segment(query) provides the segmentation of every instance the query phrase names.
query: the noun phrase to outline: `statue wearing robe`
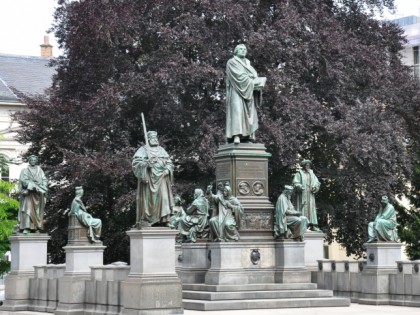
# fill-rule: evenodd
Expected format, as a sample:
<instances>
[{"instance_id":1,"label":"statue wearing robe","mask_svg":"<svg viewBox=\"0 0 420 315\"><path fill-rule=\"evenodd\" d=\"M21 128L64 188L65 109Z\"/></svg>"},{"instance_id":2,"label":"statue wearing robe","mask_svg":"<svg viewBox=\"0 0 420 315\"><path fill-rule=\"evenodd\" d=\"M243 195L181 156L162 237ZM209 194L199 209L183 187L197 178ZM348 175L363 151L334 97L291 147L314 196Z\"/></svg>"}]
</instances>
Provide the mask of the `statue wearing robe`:
<instances>
[{"instance_id":1,"label":"statue wearing robe","mask_svg":"<svg viewBox=\"0 0 420 315\"><path fill-rule=\"evenodd\" d=\"M293 188L292 186L286 186L284 191L279 197L276 204L275 217L275 223L274 228L275 238L292 238L298 240L303 240L304 234L307 229L308 225L308 219L299 212L295 210L290 198Z\"/></svg>"},{"instance_id":2,"label":"statue wearing robe","mask_svg":"<svg viewBox=\"0 0 420 315\"><path fill-rule=\"evenodd\" d=\"M231 189L229 186L225 186L222 194L213 195L209 188L207 192L207 197L210 202L214 202L216 205L216 212L210 220L209 224L211 233L212 240L217 242L228 241L238 241L240 238L238 230L240 226L240 220L244 213L244 209L239 201L236 197L232 196Z\"/></svg>"},{"instance_id":3,"label":"statue wearing robe","mask_svg":"<svg viewBox=\"0 0 420 315\"><path fill-rule=\"evenodd\" d=\"M37 156L31 156L29 159L29 163L28 167L22 170L20 174L19 183L20 198L19 199L19 212L18 217L19 225L19 229L25 233L32 231L36 231L43 230L43 221L47 190L48 181L43 171L40 166L35 165L38 161Z\"/></svg>"},{"instance_id":4,"label":"statue wearing robe","mask_svg":"<svg viewBox=\"0 0 420 315\"><path fill-rule=\"evenodd\" d=\"M395 209L392 204L388 203L388 196L383 196L381 200L381 206L379 211L376 217L374 222L370 222L368 225L368 230L369 238L368 242L381 241L398 241L397 227L396 214Z\"/></svg>"},{"instance_id":5,"label":"statue wearing robe","mask_svg":"<svg viewBox=\"0 0 420 315\"><path fill-rule=\"evenodd\" d=\"M245 58L246 53L246 49L244 45L238 45L235 49L235 56L227 61L226 72L226 136L228 140L235 137L235 143L239 143L240 139L255 140L255 132L258 128L258 121L256 105L260 103L262 99L261 95L261 91L265 83L265 78L259 78L256 71L251 65L249 60Z\"/></svg>"},{"instance_id":6,"label":"statue wearing robe","mask_svg":"<svg viewBox=\"0 0 420 315\"><path fill-rule=\"evenodd\" d=\"M197 236L200 236L208 226L208 221L209 203L205 197L202 189L195 189L195 198L191 206L186 209L186 214L179 223L179 228L180 234L184 236L183 239L188 242L196 242Z\"/></svg>"},{"instance_id":7,"label":"statue wearing robe","mask_svg":"<svg viewBox=\"0 0 420 315\"><path fill-rule=\"evenodd\" d=\"M132 161L133 171L138 180L137 192L136 225L141 226L145 220L152 226L160 223L163 224L168 224L168 218L174 205L174 200L171 188L173 181L173 177L174 167L166 151L161 147L149 140L151 145L142 146L135 154Z\"/></svg>"},{"instance_id":8,"label":"statue wearing robe","mask_svg":"<svg viewBox=\"0 0 420 315\"><path fill-rule=\"evenodd\" d=\"M75 215L81 224L88 229L88 237L90 241L95 243L100 242L99 238L101 237L102 223L101 219L94 218L88 213L81 198L83 193L83 189L76 189L76 196L73 200L71 206L71 213Z\"/></svg>"},{"instance_id":9,"label":"statue wearing robe","mask_svg":"<svg viewBox=\"0 0 420 315\"><path fill-rule=\"evenodd\" d=\"M295 174L293 180L293 185L297 193L296 208L302 212L302 215L308 218L311 225L311 229L314 230L319 231L318 227L317 210L316 212L315 194L319 191L320 187L320 183L313 170L309 168L310 164L308 160L304 160L301 165L305 168L302 170L298 170Z\"/></svg>"}]
</instances>

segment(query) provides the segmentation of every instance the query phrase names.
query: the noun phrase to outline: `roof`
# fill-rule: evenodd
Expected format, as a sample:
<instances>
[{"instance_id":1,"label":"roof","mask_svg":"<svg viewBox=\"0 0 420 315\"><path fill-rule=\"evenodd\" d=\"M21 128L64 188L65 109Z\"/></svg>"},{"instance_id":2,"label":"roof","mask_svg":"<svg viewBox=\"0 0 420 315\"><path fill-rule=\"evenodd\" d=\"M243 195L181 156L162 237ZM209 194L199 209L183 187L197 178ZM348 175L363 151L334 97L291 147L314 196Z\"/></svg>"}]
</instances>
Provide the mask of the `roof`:
<instances>
[{"instance_id":1,"label":"roof","mask_svg":"<svg viewBox=\"0 0 420 315\"><path fill-rule=\"evenodd\" d=\"M52 82L52 77L55 72L54 68L48 66L50 59L41 57L25 56L4 54L0 54L0 102L20 103L20 102L16 95L12 92L11 88L14 88L23 93L31 95L42 94L44 93L46 88L50 87Z\"/></svg>"},{"instance_id":2,"label":"roof","mask_svg":"<svg viewBox=\"0 0 420 315\"><path fill-rule=\"evenodd\" d=\"M411 15L412 16L407 16L392 20L391 22L392 22L402 27L409 25L416 24L420 23L420 18L419 16Z\"/></svg>"}]
</instances>

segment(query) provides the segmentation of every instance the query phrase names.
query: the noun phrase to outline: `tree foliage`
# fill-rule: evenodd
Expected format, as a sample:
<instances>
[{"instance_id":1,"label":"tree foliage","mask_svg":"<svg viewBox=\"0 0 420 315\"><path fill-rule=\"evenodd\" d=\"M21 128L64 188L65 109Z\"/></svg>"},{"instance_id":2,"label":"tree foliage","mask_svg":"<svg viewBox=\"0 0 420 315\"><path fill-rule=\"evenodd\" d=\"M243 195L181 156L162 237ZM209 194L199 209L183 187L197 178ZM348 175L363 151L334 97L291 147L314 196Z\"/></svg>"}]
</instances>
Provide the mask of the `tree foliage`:
<instances>
[{"instance_id":1,"label":"tree foliage","mask_svg":"<svg viewBox=\"0 0 420 315\"><path fill-rule=\"evenodd\" d=\"M260 124L256 140L265 144L272 157L269 164L270 195L274 201L284 184L290 183L293 167L300 158L312 158L315 172L323 183L317 200L322 228L346 247L348 253L363 254L362 244L367 238L366 223L374 218L381 194L395 195L403 193L412 173L408 146L410 117L406 115L405 107L413 109L419 96L419 84L411 77L409 69L401 64L400 52L404 43L401 30L393 24L373 19L373 13L394 5L392 0L322 0L318 1L246 0L66 1L60 0L53 27L64 55L55 62L57 73L48 99L25 98L30 110L16 115L22 126L21 140L33 143L29 153L39 154L44 168L53 184L47 209L47 228L52 234L51 259L58 262L64 256L61 248L66 242L67 211L76 185L84 185L86 193L85 201L93 215L103 219L107 261L128 260L126 230L133 224L136 182L130 167L131 156L144 140L140 112L145 112L148 129L158 131L161 143L172 156L176 167L176 183L174 190L187 198L196 186L203 187L214 178L215 165L213 158L218 146L224 143L225 93L224 68L237 43L245 43L248 48L248 57L260 75L268 78L262 107L258 109Z\"/></svg>"},{"instance_id":2,"label":"tree foliage","mask_svg":"<svg viewBox=\"0 0 420 315\"><path fill-rule=\"evenodd\" d=\"M16 223L16 219L19 206L19 202L13 198L13 192L17 186L12 183L6 182L0 179L0 276L10 270L10 262L4 259L4 254L10 250L10 243L8 239L11 234Z\"/></svg>"}]
</instances>

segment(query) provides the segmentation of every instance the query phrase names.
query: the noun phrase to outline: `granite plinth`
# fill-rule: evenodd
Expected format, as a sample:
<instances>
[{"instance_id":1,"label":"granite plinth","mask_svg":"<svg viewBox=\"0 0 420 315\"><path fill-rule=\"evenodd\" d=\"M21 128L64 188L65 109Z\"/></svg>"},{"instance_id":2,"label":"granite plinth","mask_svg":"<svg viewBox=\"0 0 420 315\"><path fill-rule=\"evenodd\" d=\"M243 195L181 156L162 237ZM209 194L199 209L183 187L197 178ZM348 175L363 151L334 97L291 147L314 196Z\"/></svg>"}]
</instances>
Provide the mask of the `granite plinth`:
<instances>
[{"instance_id":1,"label":"granite plinth","mask_svg":"<svg viewBox=\"0 0 420 315\"><path fill-rule=\"evenodd\" d=\"M292 240L284 240L276 242L275 247L275 258L276 264L275 283L305 283L311 281L311 275L305 264L305 242L299 242Z\"/></svg>"},{"instance_id":2,"label":"granite plinth","mask_svg":"<svg viewBox=\"0 0 420 315\"><path fill-rule=\"evenodd\" d=\"M181 282L175 271L175 237L178 232L167 228L159 227L155 228L151 227L137 230L133 229L127 232L130 238L130 250L131 268L127 279L122 282L122 307L121 314L126 315L161 314L183 314L182 297L182 289Z\"/></svg>"},{"instance_id":3,"label":"granite plinth","mask_svg":"<svg viewBox=\"0 0 420 315\"><path fill-rule=\"evenodd\" d=\"M396 265L396 261L401 260L401 249L403 245L401 243L393 242L376 242L374 243L365 243L364 246L367 251L367 269L394 269Z\"/></svg>"},{"instance_id":4,"label":"granite plinth","mask_svg":"<svg viewBox=\"0 0 420 315\"><path fill-rule=\"evenodd\" d=\"M89 267L94 266L103 265L103 253L106 246L98 245L68 245L62 248L66 251L66 275L89 275L91 271Z\"/></svg>"},{"instance_id":5,"label":"granite plinth","mask_svg":"<svg viewBox=\"0 0 420 315\"><path fill-rule=\"evenodd\" d=\"M34 279L34 265L42 265L47 263L47 243L50 238L48 235L39 233L23 234L14 235L9 238L11 245L11 253L12 257L11 266L11 272L5 277L5 300L3 304L0 308L1 310L14 311L27 310L30 304L30 298L29 294L30 290L30 279Z\"/></svg>"}]
</instances>

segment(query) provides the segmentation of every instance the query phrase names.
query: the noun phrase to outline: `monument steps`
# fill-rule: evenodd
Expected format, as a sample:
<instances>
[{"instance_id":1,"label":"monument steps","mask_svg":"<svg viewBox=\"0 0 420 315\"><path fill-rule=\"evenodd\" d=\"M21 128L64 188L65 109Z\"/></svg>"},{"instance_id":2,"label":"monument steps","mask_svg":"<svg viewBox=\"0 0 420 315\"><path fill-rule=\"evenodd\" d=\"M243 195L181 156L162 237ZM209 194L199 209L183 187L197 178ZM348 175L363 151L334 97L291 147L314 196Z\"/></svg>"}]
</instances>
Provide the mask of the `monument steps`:
<instances>
[{"instance_id":1,"label":"monument steps","mask_svg":"<svg viewBox=\"0 0 420 315\"><path fill-rule=\"evenodd\" d=\"M350 305L350 300L347 298L334 297L332 290L326 290L316 289L317 285L312 283L284 283L280 284L260 284L238 285L216 285L194 284L183 284L183 308L189 310L207 311L230 310L253 309L299 308L312 307L341 307Z\"/></svg>"}]
</instances>

